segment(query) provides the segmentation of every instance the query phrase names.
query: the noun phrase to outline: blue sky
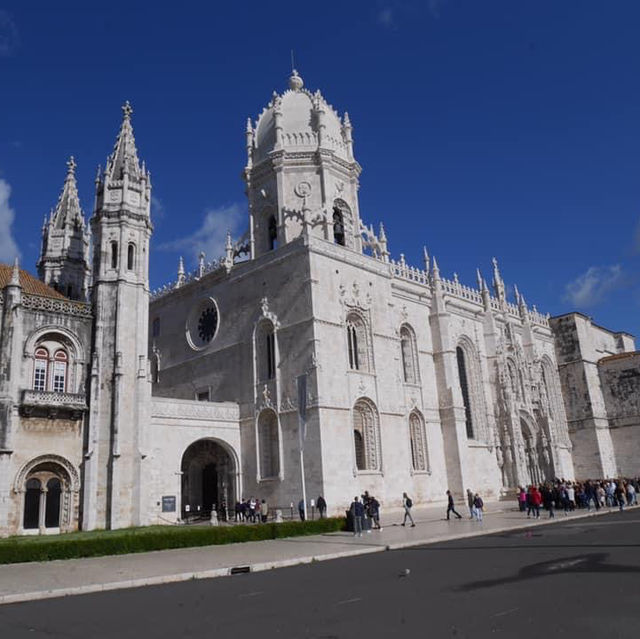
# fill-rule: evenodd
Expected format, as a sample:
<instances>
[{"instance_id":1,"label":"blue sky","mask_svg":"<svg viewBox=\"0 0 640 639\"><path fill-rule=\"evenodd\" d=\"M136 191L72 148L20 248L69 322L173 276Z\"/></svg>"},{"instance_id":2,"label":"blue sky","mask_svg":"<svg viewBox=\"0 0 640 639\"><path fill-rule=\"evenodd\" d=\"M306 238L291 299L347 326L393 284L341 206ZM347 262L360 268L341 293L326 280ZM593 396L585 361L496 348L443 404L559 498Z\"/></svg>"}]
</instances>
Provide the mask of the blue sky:
<instances>
[{"instance_id":1,"label":"blue sky","mask_svg":"<svg viewBox=\"0 0 640 639\"><path fill-rule=\"evenodd\" d=\"M473 285L477 265L489 280L492 256L498 257L505 282L518 285L529 303L552 315L579 309L610 329L640 334L640 37L640 2L545 1L531 2L459 0L241 3L153 3L33 2L23 0L0 7L0 260L9 261L17 250L25 267L34 272L43 215L56 203L70 154L75 156L82 205L88 217L92 210L94 173L113 147L125 98L134 105L133 121L139 152L152 172L154 236L151 263L153 288L173 279L180 253L193 266L200 247L216 258L227 227L239 236L246 227L246 203L240 175L245 162L244 129L247 116L256 117L275 90L284 90L290 69L290 49L295 49L296 64L309 89L319 89L341 113L348 109L354 128L355 154L362 167L360 210L366 224L384 220L392 254L421 266L423 243L436 255L443 274Z\"/></svg>"}]
</instances>

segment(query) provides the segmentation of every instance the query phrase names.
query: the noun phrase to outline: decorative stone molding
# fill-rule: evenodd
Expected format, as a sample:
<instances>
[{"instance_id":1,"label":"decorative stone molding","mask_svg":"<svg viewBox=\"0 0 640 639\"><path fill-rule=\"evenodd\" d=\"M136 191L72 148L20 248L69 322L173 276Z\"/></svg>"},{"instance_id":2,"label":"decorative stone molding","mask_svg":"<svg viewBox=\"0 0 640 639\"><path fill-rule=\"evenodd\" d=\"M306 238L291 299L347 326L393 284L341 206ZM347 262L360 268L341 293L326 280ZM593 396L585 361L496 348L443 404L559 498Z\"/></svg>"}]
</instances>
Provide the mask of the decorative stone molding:
<instances>
[{"instance_id":1,"label":"decorative stone molding","mask_svg":"<svg viewBox=\"0 0 640 639\"><path fill-rule=\"evenodd\" d=\"M214 421L239 422L239 406L236 404L219 404L208 402L204 402L193 400L182 400L166 398L153 398L152 403L152 418L159 418L192 419L201 419Z\"/></svg>"},{"instance_id":2,"label":"decorative stone molding","mask_svg":"<svg viewBox=\"0 0 640 639\"><path fill-rule=\"evenodd\" d=\"M69 413L72 419L78 419L83 412L87 410L86 397L82 394L42 391L29 390L23 390L21 409L22 414L29 416L34 413L46 412L49 418L60 417L62 413Z\"/></svg>"},{"instance_id":3,"label":"decorative stone molding","mask_svg":"<svg viewBox=\"0 0 640 639\"><path fill-rule=\"evenodd\" d=\"M65 458L55 454L45 454L32 459L22 467L16 476L14 483L13 489L15 493L20 493L24 492L26 480L31 472L37 467L43 464L49 463L60 466L65 472L67 476L65 479L68 484L65 488L75 493L79 492L80 488L80 476L74 465Z\"/></svg>"},{"instance_id":4,"label":"decorative stone molding","mask_svg":"<svg viewBox=\"0 0 640 639\"><path fill-rule=\"evenodd\" d=\"M27 294L23 294L22 299L22 303L23 307L30 310L70 315L85 318L92 318L93 316L91 305L85 303L68 300L63 300Z\"/></svg>"}]
</instances>

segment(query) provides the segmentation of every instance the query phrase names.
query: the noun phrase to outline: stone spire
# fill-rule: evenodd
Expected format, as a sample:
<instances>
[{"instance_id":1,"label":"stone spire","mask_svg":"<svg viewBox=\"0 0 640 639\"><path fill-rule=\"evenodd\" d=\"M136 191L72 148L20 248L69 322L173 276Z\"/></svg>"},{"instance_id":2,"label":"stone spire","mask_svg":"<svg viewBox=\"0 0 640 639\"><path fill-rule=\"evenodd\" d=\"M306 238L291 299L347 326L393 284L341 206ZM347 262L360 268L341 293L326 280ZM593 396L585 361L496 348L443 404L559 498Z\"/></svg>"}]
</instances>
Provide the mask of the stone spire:
<instances>
[{"instance_id":1,"label":"stone spire","mask_svg":"<svg viewBox=\"0 0 640 639\"><path fill-rule=\"evenodd\" d=\"M76 179L75 175L76 163L72 155L67 162L67 173L62 191L55 208L51 214L50 223L52 229L61 229L77 227L84 228L85 225L83 212L80 205Z\"/></svg>"},{"instance_id":2,"label":"stone spire","mask_svg":"<svg viewBox=\"0 0 640 639\"><path fill-rule=\"evenodd\" d=\"M53 287L70 298L82 300L86 298L89 281L89 253L90 235L85 223L84 216L79 199L75 173L76 163L72 155L67 163L67 172L62 190L54 210L50 213L49 220L43 225L42 234L41 252L37 265L40 278L48 285Z\"/></svg>"},{"instance_id":3,"label":"stone spire","mask_svg":"<svg viewBox=\"0 0 640 639\"><path fill-rule=\"evenodd\" d=\"M13 265L11 278L9 284L9 286L21 287L20 281L19 270L19 260L17 256L14 261L14 265Z\"/></svg>"},{"instance_id":4,"label":"stone spire","mask_svg":"<svg viewBox=\"0 0 640 639\"><path fill-rule=\"evenodd\" d=\"M185 271L183 258L184 257L180 256L177 274L176 288L181 287L185 282Z\"/></svg>"},{"instance_id":5,"label":"stone spire","mask_svg":"<svg viewBox=\"0 0 640 639\"><path fill-rule=\"evenodd\" d=\"M121 125L112 154L108 158L105 172L108 179L112 181L122 180L126 173L135 178L141 178L145 173L144 168L140 166L131 121L131 117L133 110L128 100L122 107L123 117Z\"/></svg>"},{"instance_id":6,"label":"stone spire","mask_svg":"<svg viewBox=\"0 0 640 639\"><path fill-rule=\"evenodd\" d=\"M492 257L493 271L493 285L495 292L496 296L501 302L505 302L505 287L499 269L497 259Z\"/></svg>"},{"instance_id":7,"label":"stone spire","mask_svg":"<svg viewBox=\"0 0 640 639\"><path fill-rule=\"evenodd\" d=\"M423 256L425 271L428 274L430 271L430 259L428 251L426 247L427 246L423 246Z\"/></svg>"}]
</instances>

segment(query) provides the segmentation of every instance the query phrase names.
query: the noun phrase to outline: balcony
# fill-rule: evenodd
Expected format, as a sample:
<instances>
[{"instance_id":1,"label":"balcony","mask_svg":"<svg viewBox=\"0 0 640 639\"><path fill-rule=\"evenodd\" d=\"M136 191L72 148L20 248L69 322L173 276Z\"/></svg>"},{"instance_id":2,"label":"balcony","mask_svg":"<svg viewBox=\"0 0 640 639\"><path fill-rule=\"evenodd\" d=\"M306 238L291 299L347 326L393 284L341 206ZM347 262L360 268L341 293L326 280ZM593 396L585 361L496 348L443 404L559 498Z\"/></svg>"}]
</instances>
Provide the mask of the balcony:
<instances>
[{"instance_id":1,"label":"balcony","mask_svg":"<svg viewBox=\"0 0 640 639\"><path fill-rule=\"evenodd\" d=\"M67 393L44 391L38 391L30 389L24 390L21 405L21 413L25 416L29 417L33 416L53 418L62 418L79 419L87 409L86 399L84 394Z\"/></svg>"}]
</instances>

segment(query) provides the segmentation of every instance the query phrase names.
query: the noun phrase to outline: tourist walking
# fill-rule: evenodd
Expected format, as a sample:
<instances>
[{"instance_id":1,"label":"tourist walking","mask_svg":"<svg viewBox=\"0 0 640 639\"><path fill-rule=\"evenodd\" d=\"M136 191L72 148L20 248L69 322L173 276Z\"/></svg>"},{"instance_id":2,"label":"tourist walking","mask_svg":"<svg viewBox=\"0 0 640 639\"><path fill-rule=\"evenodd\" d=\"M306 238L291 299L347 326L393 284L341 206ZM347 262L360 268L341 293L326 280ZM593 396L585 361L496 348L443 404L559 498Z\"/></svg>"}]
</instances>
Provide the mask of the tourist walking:
<instances>
[{"instance_id":1,"label":"tourist walking","mask_svg":"<svg viewBox=\"0 0 640 639\"><path fill-rule=\"evenodd\" d=\"M481 522L483 521L483 508L484 506L482 498L477 493L474 495L473 508L473 514L476 521Z\"/></svg>"},{"instance_id":2,"label":"tourist walking","mask_svg":"<svg viewBox=\"0 0 640 639\"><path fill-rule=\"evenodd\" d=\"M452 511L455 516L456 514L457 519L462 519L461 515L455 510L453 496L450 490L447 490L446 492L448 499L448 504L446 514L446 519L449 520L450 518L450 514Z\"/></svg>"},{"instance_id":3,"label":"tourist walking","mask_svg":"<svg viewBox=\"0 0 640 639\"><path fill-rule=\"evenodd\" d=\"M378 530L382 530L380 523L380 517L379 515L380 505L378 501L375 497L371 496L369 500L368 508L369 510L369 515L373 523L373 528Z\"/></svg>"},{"instance_id":4,"label":"tourist walking","mask_svg":"<svg viewBox=\"0 0 640 639\"><path fill-rule=\"evenodd\" d=\"M527 495L525 490L523 486L519 488L518 499L519 511L521 512L525 512L527 504Z\"/></svg>"},{"instance_id":5,"label":"tourist walking","mask_svg":"<svg viewBox=\"0 0 640 639\"><path fill-rule=\"evenodd\" d=\"M353 522L353 536L362 536L362 525L364 514L364 507L357 496L356 496L351 504L350 509L351 514Z\"/></svg>"},{"instance_id":6,"label":"tourist walking","mask_svg":"<svg viewBox=\"0 0 640 639\"><path fill-rule=\"evenodd\" d=\"M304 501L305 500L301 499L298 503L298 507L299 515L301 521L305 521L305 506Z\"/></svg>"},{"instance_id":7,"label":"tourist walking","mask_svg":"<svg viewBox=\"0 0 640 639\"><path fill-rule=\"evenodd\" d=\"M262 523L266 523L268 518L268 505L265 499L262 499L261 506L261 519Z\"/></svg>"},{"instance_id":8,"label":"tourist walking","mask_svg":"<svg viewBox=\"0 0 640 639\"><path fill-rule=\"evenodd\" d=\"M319 513L319 516L322 520L326 515L326 511L327 505L325 500L322 495L320 495L317 500L316 502Z\"/></svg>"},{"instance_id":9,"label":"tourist walking","mask_svg":"<svg viewBox=\"0 0 640 639\"><path fill-rule=\"evenodd\" d=\"M408 496L406 492L403 492L402 502L404 510L404 516L403 521L401 525L405 526L407 519L409 519L411 523L411 527L416 527L411 513L411 509L413 505L412 499Z\"/></svg>"},{"instance_id":10,"label":"tourist walking","mask_svg":"<svg viewBox=\"0 0 640 639\"><path fill-rule=\"evenodd\" d=\"M474 496L473 492L469 489L468 488L466 492L467 496L467 501L469 513L469 519L473 519L473 504Z\"/></svg>"}]
</instances>

